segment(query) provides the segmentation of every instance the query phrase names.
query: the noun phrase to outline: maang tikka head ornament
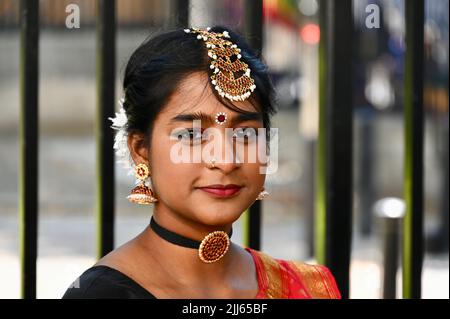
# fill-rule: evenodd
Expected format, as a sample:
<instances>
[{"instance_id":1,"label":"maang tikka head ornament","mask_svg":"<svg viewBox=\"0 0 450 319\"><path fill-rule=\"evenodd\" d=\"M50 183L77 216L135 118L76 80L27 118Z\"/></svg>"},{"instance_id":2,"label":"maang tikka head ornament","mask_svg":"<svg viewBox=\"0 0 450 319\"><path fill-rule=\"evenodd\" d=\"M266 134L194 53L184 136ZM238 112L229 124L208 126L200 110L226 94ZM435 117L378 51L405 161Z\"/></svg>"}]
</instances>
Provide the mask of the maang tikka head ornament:
<instances>
[{"instance_id":1,"label":"maang tikka head ornament","mask_svg":"<svg viewBox=\"0 0 450 319\"><path fill-rule=\"evenodd\" d=\"M220 96L225 97L232 101L243 101L249 97L256 88L255 81L250 76L251 71L247 64L241 61L241 49L235 44L229 40L230 36L226 30L221 33L215 32L210 32L210 26L206 30L195 28L185 29L185 33L197 34L197 39L204 41L208 50L208 55L211 59L210 68L214 71L210 77L212 83ZM233 56L237 57L232 61Z\"/></svg>"}]
</instances>

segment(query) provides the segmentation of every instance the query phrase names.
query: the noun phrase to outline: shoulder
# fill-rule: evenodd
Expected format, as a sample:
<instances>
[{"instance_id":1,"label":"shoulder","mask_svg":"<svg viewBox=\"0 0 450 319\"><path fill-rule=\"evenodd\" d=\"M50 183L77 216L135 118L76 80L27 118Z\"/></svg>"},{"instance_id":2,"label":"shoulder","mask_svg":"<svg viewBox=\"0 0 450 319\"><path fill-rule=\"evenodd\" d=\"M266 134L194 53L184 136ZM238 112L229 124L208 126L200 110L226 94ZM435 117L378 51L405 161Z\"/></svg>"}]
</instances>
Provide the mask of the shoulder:
<instances>
[{"instance_id":1,"label":"shoulder","mask_svg":"<svg viewBox=\"0 0 450 319\"><path fill-rule=\"evenodd\" d=\"M303 262L297 261L284 261L288 263L299 276L304 283L307 289L314 298L341 299L341 296L334 277L331 271L326 266L317 264L311 264Z\"/></svg>"},{"instance_id":2,"label":"shoulder","mask_svg":"<svg viewBox=\"0 0 450 319\"><path fill-rule=\"evenodd\" d=\"M153 298L155 297L128 277L117 270L106 266L93 266L85 271L82 275L78 277L66 291L62 298L65 299L118 299L141 298Z\"/></svg>"},{"instance_id":3,"label":"shoulder","mask_svg":"<svg viewBox=\"0 0 450 319\"><path fill-rule=\"evenodd\" d=\"M267 282L267 289L275 292L278 290L277 295L288 296L291 298L304 298L327 299L340 299L341 296L333 275L329 269L323 265L311 264L299 261L278 259L270 256L260 251L246 249L251 252L255 259L257 265L263 272L262 280ZM278 287L289 287L288 291L282 292Z\"/></svg>"}]
</instances>

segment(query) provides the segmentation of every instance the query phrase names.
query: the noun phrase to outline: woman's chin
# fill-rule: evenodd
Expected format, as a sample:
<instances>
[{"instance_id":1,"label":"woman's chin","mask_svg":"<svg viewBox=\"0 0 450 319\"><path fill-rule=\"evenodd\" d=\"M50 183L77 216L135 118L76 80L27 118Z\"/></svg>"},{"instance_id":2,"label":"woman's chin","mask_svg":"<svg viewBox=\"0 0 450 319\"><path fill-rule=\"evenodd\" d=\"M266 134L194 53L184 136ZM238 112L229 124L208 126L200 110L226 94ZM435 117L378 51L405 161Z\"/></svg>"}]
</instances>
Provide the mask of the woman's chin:
<instances>
[{"instance_id":1,"label":"woman's chin","mask_svg":"<svg viewBox=\"0 0 450 319\"><path fill-rule=\"evenodd\" d=\"M228 225L234 223L240 216L243 212L238 212L225 209L223 207L218 209L217 208L203 209L195 212L196 218L204 224L212 226L219 226Z\"/></svg>"}]
</instances>

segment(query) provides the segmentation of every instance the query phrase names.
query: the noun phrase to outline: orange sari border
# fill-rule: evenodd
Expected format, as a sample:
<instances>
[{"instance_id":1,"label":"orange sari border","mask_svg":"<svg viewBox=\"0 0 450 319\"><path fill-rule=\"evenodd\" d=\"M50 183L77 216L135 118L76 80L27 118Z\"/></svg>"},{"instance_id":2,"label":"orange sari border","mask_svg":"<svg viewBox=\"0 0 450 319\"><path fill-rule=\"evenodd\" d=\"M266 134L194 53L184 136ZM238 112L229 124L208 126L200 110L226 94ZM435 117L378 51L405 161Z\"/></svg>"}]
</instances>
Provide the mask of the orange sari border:
<instances>
[{"instance_id":1,"label":"orange sari border","mask_svg":"<svg viewBox=\"0 0 450 319\"><path fill-rule=\"evenodd\" d=\"M258 282L260 288L256 298L285 299L341 299L340 293L333 276L327 267L320 265L312 265L301 262L276 259L271 257L264 253L249 248L245 248L252 256L255 262L257 272Z\"/></svg>"}]
</instances>

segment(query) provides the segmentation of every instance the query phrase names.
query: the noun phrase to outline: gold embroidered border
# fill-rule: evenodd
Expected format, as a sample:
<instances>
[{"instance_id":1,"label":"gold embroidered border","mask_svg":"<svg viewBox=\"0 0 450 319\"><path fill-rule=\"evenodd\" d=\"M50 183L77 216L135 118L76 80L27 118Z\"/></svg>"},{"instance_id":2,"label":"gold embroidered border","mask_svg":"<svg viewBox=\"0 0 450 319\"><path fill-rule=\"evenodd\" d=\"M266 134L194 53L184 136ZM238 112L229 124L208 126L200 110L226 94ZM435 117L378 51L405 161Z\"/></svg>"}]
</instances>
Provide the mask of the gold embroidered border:
<instances>
[{"instance_id":1,"label":"gold embroidered border","mask_svg":"<svg viewBox=\"0 0 450 319\"><path fill-rule=\"evenodd\" d=\"M319 265L313 265L295 261L291 264L295 265L299 272L300 277L303 281L305 287L313 298L318 299L332 299L339 298L339 296L336 292L337 288L334 283L334 279L330 278L330 274L326 271L324 267Z\"/></svg>"}]
</instances>

